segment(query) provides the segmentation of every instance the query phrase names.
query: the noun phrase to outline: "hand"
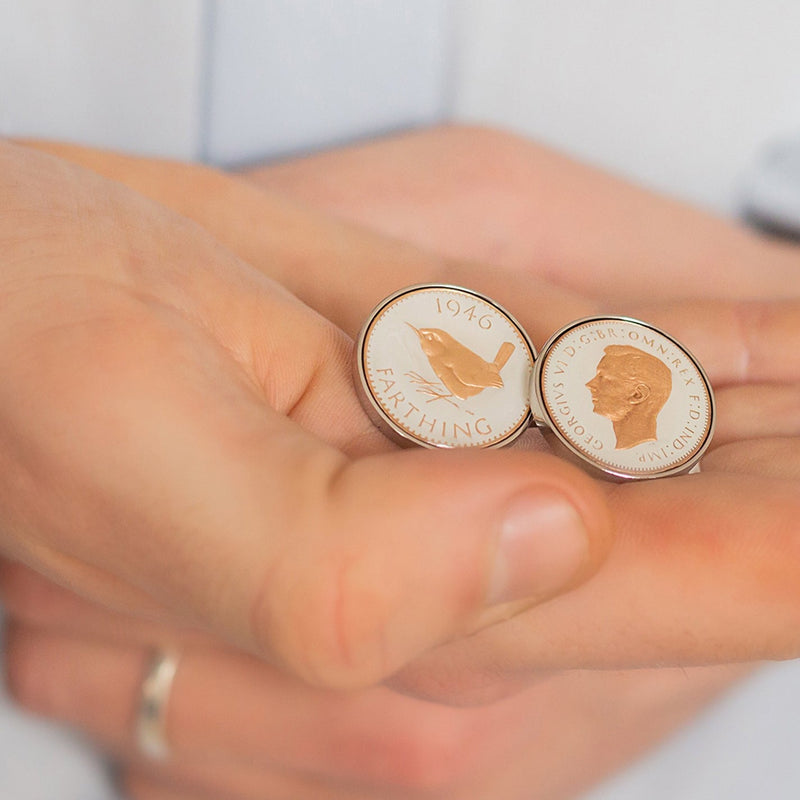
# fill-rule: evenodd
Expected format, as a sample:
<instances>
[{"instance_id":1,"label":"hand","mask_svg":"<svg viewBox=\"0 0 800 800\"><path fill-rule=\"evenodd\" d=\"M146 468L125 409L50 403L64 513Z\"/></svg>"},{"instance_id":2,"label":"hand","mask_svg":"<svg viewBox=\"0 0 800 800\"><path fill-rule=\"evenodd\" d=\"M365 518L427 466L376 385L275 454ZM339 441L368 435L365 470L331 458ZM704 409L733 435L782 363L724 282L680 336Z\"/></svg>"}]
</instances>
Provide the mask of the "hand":
<instances>
[{"instance_id":1,"label":"hand","mask_svg":"<svg viewBox=\"0 0 800 800\"><path fill-rule=\"evenodd\" d=\"M6 565L0 572L4 599L14 620L8 631L8 679L16 697L28 708L76 727L116 756L126 794L134 800L272 799L315 800L561 800L575 796L673 730L743 673L742 668L708 668L569 673L545 678L513 698L478 708L452 708L405 697L383 687L342 694L308 687L263 662L194 633L151 624L94 606L25 569ZM167 736L172 752L168 761L154 763L140 757L132 737L140 681L153 646L179 646L182 654L167 708Z\"/></svg>"},{"instance_id":2,"label":"hand","mask_svg":"<svg viewBox=\"0 0 800 800\"><path fill-rule=\"evenodd\" d=\"M773 299L800 294L800 257L797 246L763 236L681 202L653 193L521 137L486 128L446 126L379 140L248 171L244 176L259 186L453 260L480 262L543 278L578 293L592 296L606 310L650 298L666 301L697 297Z\"/></svg>"},{"instance_id":3,"label":"hand","mask_svg":"<svg viewBox=\"0 0 800 800\"><path fill-rule=\"evenodd\" d=\"M231 202L232 196L240 196L236 184L221 176L193 168L176 166L177 176L162 164L146 169L144 182L154 195L170 186L175 200L191 197L196 216L202 216L203 194L197 190L186 192L186 178L199 179L210 184L214 189L205 200L211 210L207 212L211 223L218 224L223 215L215 212L227 209L230 220L262 216L255 209L265 210L264 202L274 212L279 212L277 219L292 225L259 226L257 236L245 237L242 230L237 230L237 235L231 237L230 242L240 248L248 248L251 258L259 257L258 263L265 269L274 269L287 260L278 258L275 254L285 253L291 248L286 236L282 241L280 230L288 228L304 231L306 235L298 238L317 245L305 245L294 262L304 268L294 281L314 283L314 276L322 276L326 267L326 251L335 250L333 260L355 268L361 276L361 282L354 281L350 272L348 279L336 278L340 283L352 286L368 285L373 280L386 282L372 290L377 294L372 298L351 297L351 305L343 304L339 306L340 319L350 318L356 326L360 314L364 313L372 302L402 284L421 279L431 279L440 274L436 270L445 270L456 279L468 282L472 276L481 277L473 267L471 276L455 276L453 270L457 268L433 256L414 255L413 249L383 242L367 233L354 231L354 240L344 236L340 226L318 218L313 222L324 224L325 237L314 226L304 227L307 222L305 211L287 205L276 198L263 199L259 194L243 190L248 200L241 208ZM566 796L594 779L620 761L633 755L632 742L638 741L643 745L664 732L679 720L671 717L670 712L679 710L688 713L713 694L712 683L718 681L722 684L733 679L736 673L711 671L706 673L708 692L703 689L704 674L700 673L695 678L692 670L688 680L672 680L669 676L678 674L668 670L640 671L624 677L599 673L590 679L586 675L566 676L542 685L550 688L561 685L566 687L563 695L545 693L540 686L536 687L536 708L530 719L547 719L546 712L548 708L556 708L553 718L564 716L564 705L568 697L572 699L576 713L573 719L565 724L565 733L570 730L570 725L583 732L594 757L587 753L585 759L573 751L568 758L553 757L551 761L565 764L566 770L554 770L551 763L546 775L537 774L531 782L530 774L525 781L542 787L542 797ZM51 695L63 691L66 699L75 695L70 689L69 676L53 667L37 684L22 690L33 705L64 717L75 719L75 713L56 707ZM553 322L543 322L541 331L536 334L542 338L549 333L545 326L551 325L550 330L559 325L572 314L578 315L592 310L591 302L553 291L548 295L540 310L553 316ZM39 657L52 652L46 647L47 639L40 638L24 644L24 640L16 638L12 653L18 654L20 667L18 674L30 673L36 664L53 666L56 662L51 657ZM441 763L444 753L430 740L415 738L409 742L400 736L399 742L405 741L422 759L422 763L434 766ZM147 166L147 162L137 162L106 155L98 157L103 169L127 170L129 181L135 184L137 170ZM615 707L615 719L619 718L623 708L631 708L631 725L626 734L618 729L612 732L607 729L606 716L602 709L607 708L606 700ZM729 412L721 413L721 418L735 423L737 418L759 420L758 415L743 416L735 412L744 393L751 391L750 387L742 387L742 392L732 386L730 391L725 394L730 396ZM737 375L736 360L740 352L734 348L726 361L726 340L723 335L718 355L721 374ZM390 264L396 272L396 278L387 277L385 267L382 275L375 276L369 271L374 259L376 263ZM486 784L490 787L482 796L501 797L496 779ZM575 703L576 690L581 687L586 690L585 704ZM647 707L641 695L661 697L661 701ZM393 750L408 771L409 765L402 756L404 748ZM406 781L413 784L423 780L418 772L416 779L406 774ZM417 737L420 731L429 730L427 726L415 725L413 731ZM736 432L737 424L731 424L727 434L720 433L723 437ZM731 534L734 538L745 531L733 527ZM474 759L472 752L469 758L461 758L458 763L470 763ZM600 739L608 745L598 750L594 744ZM743 432L745 436L757 434L751 426ZM532 738L536 747L532 752L541 752L541 743ZM364 247L353 248L353 240L365 243ZM347 300L348 294L342 290L338 300ZM563 315L552 312L562 303ZM448 684L444 693L454 692L454 687ZM160 188L158 176L163 176L165 186ZM215 204L220 196L224 201L218 209ZM513 767L507 771L512 775L519 774ZM423 759L426 752L433 755L430 760ZM263 242L263 231L267 231L267 242ZM613 688L619 682L624 682L624 687ZM598 706L598 697L604 698L604 703ZM415 269L424 274L411 276ZM360 302L364 305L362 309L353 308ZM659 685L665 688L662 696L658 690ZM218 228L217 235L224 235L225 231ZM82 723L92 729L92 725L86 720ZM497 276L497 284L502 283L503 277ZM454 733L455 739L462 742L458 733ZM369 735L369 741L374 740L374 732ZM614 755L607 751L610 744ZM464 730L468 739L468 724ZM388 762L397 764L390 756ZM494 291L483 284L486 291ZM485 719L479 724L488 725ZM591 730L596 730L596 735L591 735ZM511 302L519 298L511 296ZM16 646L22 640L24 646ZM548 785L546 778L554 782ZM758 393L757 385L752 390ZM463 793L454 796L466 797ZM426 688L430 692L430 681ZM530 753L525 757L531 761ZM118 733L125 727L119 726ZM483 281L489 280L484 274ZM380 797L391 796L385 793Z\"/></svg>"},{"instance_id":4,"label":"hand","mask_svg":"<svg viewBox=\"0 0 800 800\"><path fill-rule=\"evenodd\" d=\"M598 311L630 314L656 322L688 342L714 374L719 407L715 449L704 461L704 470L755 475L748 493L704 523L682 486L671 483L613 490L621 513L639 504L639 518L626 521L608 567L581 594L587 607L568 605L551 627L548 615L555 604L523 617L505 631L466 642L460 657L450 654L435 671L429 659L405 679L418 691L424 682L441 692L441 674L463 676L468 666L495 676L504 670L519 678L512 653L544 642L540 666L575 664L618 666L791 656L797 654L796 579L756 557L748 564L731 531L741 523L751 526L745 551L774 547L772 564L794 563L795 518L800 424L797 343L800 248L764 238L676 202L661 198L516 137L485 130L444 128L386 140L249 172L248 177L263 187L427 247L451 259L486 260L590 294ZM709 301L654 307L651 298L708 297ZM684 509L670 524L653 518L653 508ZM637 555L645 542L656 545L649 564ZM516 282L506 302L516 312L521 294ZM709 302L713 297L741 298L749 303ZM778 303L752 302L752 298L790 298ZM728 526L730 513L748 516ZM630 547L631 562L615 560ZM483 649L483 669L474 656ZM540 343L550 332L536 332ZM740 609L734 598L748 598Z\"/></svg>"},{"instance_id":5,"label":"hand","mask_svg":"<svg viewBox=\"0 0 800 800\"><path fill-rule=\"evenodd\" d=\"M612 308L527 274L510 273L430 255L414 257L414 249L327 220L322 222L277 197L252 192L224 176L200 172L224 201L201 202L202 193L179 188L197 180L197 173L163 165L140 172L139 161L106 155L97 167L121 176L140 189L173 201L180 196L193 198L180 209L215 229L216 235L247 253L252 262L286 280L349 331L383 294L418 280L448 280L482 290L509 306L539 343L564 322L599 309L641 314L673 332L697 353L719 391L718 450L707 459L704 475L606 489L615 514L617 534L611 560L601 574L582 589L454 646L435 658L445 666L433 670L430 658L416 665L413 689L423 693L459 695L451 679L442 690L441 669L460 678L467 695L471 685L485 687L485 674L518 676L531 670L581 666L616 667L717 662L797 655L797 560L791 557L800 495L796 485L797 436L800 431L796 400L799 374L797 299L751 302L701 300L661 308L643 303L655 273L644 256L642 274L606 273L611 279L630 283L628 304ZM687 294L702 296L711 271L731 295L739 295L758 283L770 286L772 272L781 273L788 298L800 295L800 272L789 274L789 257L798 255L704 218L692 225L692 213L650 199L657 231L665 218L682 217L688 230L675 249L691 254L693 266L715 241L718 253L747 240L746 254L731 265L721 264L694 276L680 261L674 265ZM302 241L311 242L293 262L303 268L288 275L273 265L288 262L289 238L280 231L305 231ZM356 197L365 173L333 172ZM449 160L441 157L442 201L460 196L447 181ZM249 237L238 220L279 219L282 225L252 227ZM483 245L474 248L482 256L497 238L489 216ZM414 201L405 206L393 188L389 195L411 220ZM313 169L305 172L307 197L314 195ZM490 154L477 150L472 161L491 165ZM409 165L393 149L387 163ZM92 153L67 149L71 157L93 159ZM381 209L381 193L372 190L369 201ZM562 239L567 239L569 216L561 217ZM337 268L326 283L331 251ZM648 195L636 195L641 207L648 209ZM655 517L652 509L681 509ZM465 220L474 239L477 220ZM224 202L229 214L217 213L217 202ZM603 214L613 196L594 210ZM623 239L624 230L611 230L611 237ZM370 165L381 176L379 158ZM474 195L485 200L479 184ZM332 283L331 298L323 292Z\"/></svg>"},{"instance_id":6,"label":"hand","mask_svg":"<svg viewBox=\"0 0 800 800\"><path fill-rule=\"evenodd\" d=\"M554 457L534 453L460 454L395 453L369 424L355 397L350 372L351 342L339 330L226 250L198 226L94 174L32 151L3 144L0 195L4 266L0 282L0 365L4 379L0 399L2 552L113 608L196 626L321 686L349 687L376 683L431 646L510 615L586 578L603 558L609 528L604 499L592 482ZM506 562L500 531L520 516L536 558ZM549 531L535 520L542 513L559 523ZM574 527L573 545L564 548L563 525ZM508 580L492 583L493 563Z\"/></svg>"}]
</instances>

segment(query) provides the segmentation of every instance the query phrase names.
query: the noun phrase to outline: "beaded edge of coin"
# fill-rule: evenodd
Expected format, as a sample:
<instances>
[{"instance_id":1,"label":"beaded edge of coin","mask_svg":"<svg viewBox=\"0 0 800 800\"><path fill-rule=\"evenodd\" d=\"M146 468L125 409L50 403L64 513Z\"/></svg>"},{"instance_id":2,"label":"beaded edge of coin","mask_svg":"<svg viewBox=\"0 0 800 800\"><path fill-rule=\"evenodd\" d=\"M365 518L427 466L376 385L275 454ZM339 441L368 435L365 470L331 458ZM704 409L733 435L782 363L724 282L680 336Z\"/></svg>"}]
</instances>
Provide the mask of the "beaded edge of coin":
<instances>
[{"instance_id":1,"label":"beaded edge of coin","mask_svg":"<svg viewBox=\"0 0 800 800\"><path fill-rule=\"evenodd\" d=\"M373 423L390 438L403 446L419 446L436 449L495 448L508 445L530 427L531 419L529 389L536 351L526 332L514 316L492 299L478 292L458 286L445 284L419 284L401 289L385 298L372 310L360 332L355 350L354 379L362 405ZM485 429L491 427L493 421L475 417L474 428L476 434L482 419L485 427L480 433L482 438L462 443L447 442L446 435L434 435L435 425L431 426L431 435L416 433L393 416L380 400L379 393L370 377L369 348L373 331L387 312L409 297L429 293L442 295L437 305L441 314L445 308L454 317L471 312L469 319L485 330L483 320L491 327L490 314L498 315L509 327L527 355L526 375L520 377L521 400L518 414L514 413L508 429L493 437ZM444 330L418 328L405 321L418 335L421 346L443 345L441 341L426 343L421 337L444 334L451 346L459 349L458 357L472 361L484 377L472 381L472 386L452 386L457 376L437 373L438 382L420 375L416 376L415 392L430 393L425 402L442 402L455 406L475 395L505 385L494 373L501 373L510 358L519 358L513 354L516 343L504 341L496 352L494 362L489 362ZM472 431L467 420L461 425L450 421L451 429L456 435L467 430L472 439ZM467 297L472 304L462 309L459 302L448 306L447 296ZM434 372L434 354L427 354L421 349L422 358L417 361L424 364L424 358ZM491 310L479 316L474 311L475 304L482 304ZM392 369L388 366L380 371L393 380L395 375L387 375ZM410 402L411 409L420 410ZM454 389L462 394L454 395Z\"/></svg>"},{"instance_id":2,"label":"beaded edge of coin","mask_svg":"<svg viewBox=\"0 0 800 800\"><path fill-rule=\"evenodd\" d=\"M716 409L713 389L707 375L696 357L681 343L664 331L651 324L630 317L607 315L601 315L575 320L553 334L543 347L534 367L531 383L531 404L534 423L541 428L556 451L581 466L595 476L619 482L662 478L699 471L699 461L711 442L714 430ZM626 325L642 328L661 337L672 345L691 364L702 384L703 395L690 395L702 401L704 397L707 404L707 420L696 443L685 456L681 456L676 463L669 463L663 467L628 467L612 464L605 460L591 454L592 438L592 434L586 432L589 426L581 423L570 410L576 395L568 398L565 393L557 401L554 397L552 405L563 400L565 409L570 411L566 418L567 422L560 423L554 416L544 385L544 374L557 345L565 340L568 335L575 330L595 323L621 326ZM605 355L586 373L591 377L584 384L590 396L594 414L611 418L621 416L613 409L599 407L597 388L589 385L598 380L600 365ZM662 453L664 459L669 459L676 451L676 446L668 452L669 443L644 458L645 465L649 457L655 458L655 454ZM601 346L614 347L620 345L630 348L630 343L612 341L613 337L603 339ZM572 430L572 439L563 429L570 420L575 420L579 435ZM634 444L629 447L620 445L618 436L616 449L627 449L652 441L646 438L637 443L634 436ZM563 357L574 358L579 350L574 343L565 348L574 352ZM591 438L590 444L574 441L576 437ZM629 358L632 354L624 352L612 352L612 356L616 355ZM677 438L677 449L685 446L683 439ZM687 408L685 415L693 420L693 412ZM568 364L563 359L558 363L563 370ZM614 422L614 431L617 436L617 424ZM683 380L694 380L691 376ZM643 350L640 355L648 355Z\"/></svg>"}]
</instances>

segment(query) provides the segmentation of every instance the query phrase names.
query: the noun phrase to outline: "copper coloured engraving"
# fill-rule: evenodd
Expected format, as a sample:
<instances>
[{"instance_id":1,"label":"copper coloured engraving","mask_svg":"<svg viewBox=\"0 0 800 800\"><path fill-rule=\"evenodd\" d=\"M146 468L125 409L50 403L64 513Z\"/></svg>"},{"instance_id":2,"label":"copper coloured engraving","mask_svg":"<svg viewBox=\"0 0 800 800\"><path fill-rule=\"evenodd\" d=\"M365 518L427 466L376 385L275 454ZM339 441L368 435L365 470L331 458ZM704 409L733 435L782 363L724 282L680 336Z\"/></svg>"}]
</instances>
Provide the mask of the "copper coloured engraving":
<instances>
[{"instance_id":1,"label":"copper coloured engraving","mask_svg":"<svg viewBox=\"0 0 800 800\"><path fill-rule=\"evenodd\" d=\"M515 350L514 344L506 341L501 344L492 362L487 361L464 345L444 330L433 328L419 329L407 323L416 332L422 349L432 369L451 395L462 399L468 399L491 387L502 388L504 384L500 372ZM430 382L422 390L432 392L435 399L446 399L446 395L435 393Z\"/></svg>"},{"instance_id":2,"label":"copper coloured engraving","mask_svg":"<svg viewBox=\"0 0 800 800\"><path fill-rule=\"evenodd\" d=\"M616 449L628 449L645 442L657 440L657 418L672 393L672 371L658 358L638 348L627 345L613 345L605 348L603 356L597 366L595 375L586 385L591 392L595 413L611 419L616 437Z\"/></svg>"},{"instance_id":3,"label":"copper coloured engraving","mask_svg":"<svg viewBox=\"0 0 800 800\"><path fill-rule=\"evenodd\" d=\"M373 314L363 332L358 356L359 388L365 389L362 398L382 425L404 442L444 448L491 447L510 442L526 429L530 418L530 383L534 354L522 330L506 312L467 290L449 287L424 286L409 289L387 299Z\"/></svg>"}]
</instances>

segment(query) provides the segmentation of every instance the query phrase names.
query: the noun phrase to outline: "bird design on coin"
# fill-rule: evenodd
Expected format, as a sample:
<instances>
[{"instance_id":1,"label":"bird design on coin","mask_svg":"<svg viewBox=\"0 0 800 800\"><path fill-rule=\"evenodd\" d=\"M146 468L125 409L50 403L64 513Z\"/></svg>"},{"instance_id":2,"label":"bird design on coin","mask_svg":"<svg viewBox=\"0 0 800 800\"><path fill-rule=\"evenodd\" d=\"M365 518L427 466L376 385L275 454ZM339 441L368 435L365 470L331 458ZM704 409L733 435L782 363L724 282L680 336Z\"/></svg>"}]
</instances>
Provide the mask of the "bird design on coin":
<instances>
[{"instance_id":1,"label":"bird design on coin","mask_svg":"<svg viewBox=\"0 0 800 800\"><path fill-rule=\"evenodd\" d=\"M504 446L516 440L530 425L530 383L536 352L525 331L507 311L482 294L458 286L424 284L401 289L379 302L365 322L357 342L354 374L359 398L372 421L397 442L432 448L479 448Z\"/></svg>"},{"instance_id":2,"label":"bird design on coin","mask_svg":"<svg viewBox=\"0 0 800 800\"><path fill-rule=\"evenodd\" d=\"M493 361L489 362L458 341L444 330L433 328L418 329L409 323L405 323L414 330L419 339L421 347L435 373L450 392L461 399L468 399L480 393L487 388L502 388L504 384L500 372L508 361L515 348L514 344L507 341L502 343Z\"/></svg>"}]
</instances>

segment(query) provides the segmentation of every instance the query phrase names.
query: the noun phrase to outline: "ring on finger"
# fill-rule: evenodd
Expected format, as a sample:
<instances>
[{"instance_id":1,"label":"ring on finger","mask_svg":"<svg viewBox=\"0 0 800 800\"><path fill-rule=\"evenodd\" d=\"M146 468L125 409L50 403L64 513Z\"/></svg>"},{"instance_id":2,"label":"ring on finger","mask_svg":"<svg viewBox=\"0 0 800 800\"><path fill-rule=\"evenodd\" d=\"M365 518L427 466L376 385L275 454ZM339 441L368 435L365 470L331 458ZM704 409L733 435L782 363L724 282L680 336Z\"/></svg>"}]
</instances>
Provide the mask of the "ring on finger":
<instances>
[{"instance_id":1,"label":"ring on finger","mask_svg":"<svg viewBox=\"0 0 800 800\"><path fill-rule=\"evenodd\" d=\"M169 756L170 750L166 735L166 712L179 661L179 654L173 650L156 650L150 662L142 683L135 725L135 741L140 752L147 757L156 760L166 760Z\"/></svg>"}]
</instances>

